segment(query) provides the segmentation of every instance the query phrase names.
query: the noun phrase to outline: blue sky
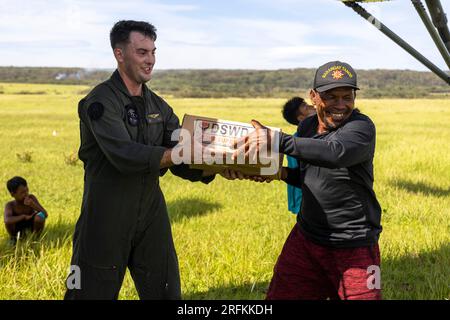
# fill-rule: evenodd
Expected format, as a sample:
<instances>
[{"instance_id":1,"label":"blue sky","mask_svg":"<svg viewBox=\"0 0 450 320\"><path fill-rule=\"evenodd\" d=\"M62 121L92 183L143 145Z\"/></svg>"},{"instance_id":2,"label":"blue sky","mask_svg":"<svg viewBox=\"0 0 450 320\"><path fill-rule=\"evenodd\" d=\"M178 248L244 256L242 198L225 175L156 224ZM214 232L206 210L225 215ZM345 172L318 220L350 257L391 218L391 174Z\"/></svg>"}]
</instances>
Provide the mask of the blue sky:
<instances>
[{"instance_id":1,"label":"blue sky","mask_svg":"<svg viewBox=\"0 0 450 320\"><path fill-rule=\"evenodd\" d=\"M158 0L101 0L97 1L79 0L46 1L40 0L0 0L0 65L29 66L60 66L94 68L115 68L115 62L109 43L108 35L113 23L121 19L144 20L153 23L158 30L156 69L210 69L278 69L308 67L315 67L327 61L337 59L346 61L360 69L380 68L426 70L423 66L394 44L371 25L336 0L230 0L226 1L210 0ZM391 2L364 4L366 8L441 68L446 67L409 0L395 0ZM450 0L442 0L444 8L450 16Z\"/></svg>"}]
</instances>

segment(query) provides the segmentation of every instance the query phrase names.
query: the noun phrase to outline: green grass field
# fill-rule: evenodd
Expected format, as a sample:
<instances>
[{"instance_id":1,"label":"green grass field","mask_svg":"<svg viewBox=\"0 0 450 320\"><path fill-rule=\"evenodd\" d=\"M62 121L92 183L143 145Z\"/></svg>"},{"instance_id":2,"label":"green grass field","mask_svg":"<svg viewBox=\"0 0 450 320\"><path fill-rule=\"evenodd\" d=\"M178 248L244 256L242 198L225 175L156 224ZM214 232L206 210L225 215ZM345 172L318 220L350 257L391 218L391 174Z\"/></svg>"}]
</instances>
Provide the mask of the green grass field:
<instances>
[{"instance_id":1,"label":"green grass field","mask_svg":"<svg viewBox=\"0 0 450 320\"><path fill-rule=\"evenodd\" d=\"M382 221L384 230L381 237L383 295L385 299L450 299L450 100L359 100L356 105L372 118L377 127L377 146L375 160L375 190L383 210ZM0 84L0 181L0 201L2 205L10 199L4 183L14 175L21 175L28 180L30 189L50 213L45 232L40 239L29 239L14 248L7 245L7 231L0 227L0 299L62 299L71 255L71 237L79 212L82 194L83 169L81 163L70 165L66 163L67 157L78 150L79 140L77 102L88 88L79 86ZM160 180L167 201L180 265L184 299L262 299L271 277L274 264L285 240L295 222L295 216L287 211L286 187L285 183L258 184L247 181L228 181L218 176L210 185L192 184L173 176L169 173ZM202 115L247 122L253 118L260 120L263 124L280 127L288 133L296 129L284 123L280 111L284 99L167 99L180 118L186 113ZM127 273L120 295L120 299L138 299L131 278ZM31 154L31 162L20 162L17 155Z\"/></svg>"}]
</instances>

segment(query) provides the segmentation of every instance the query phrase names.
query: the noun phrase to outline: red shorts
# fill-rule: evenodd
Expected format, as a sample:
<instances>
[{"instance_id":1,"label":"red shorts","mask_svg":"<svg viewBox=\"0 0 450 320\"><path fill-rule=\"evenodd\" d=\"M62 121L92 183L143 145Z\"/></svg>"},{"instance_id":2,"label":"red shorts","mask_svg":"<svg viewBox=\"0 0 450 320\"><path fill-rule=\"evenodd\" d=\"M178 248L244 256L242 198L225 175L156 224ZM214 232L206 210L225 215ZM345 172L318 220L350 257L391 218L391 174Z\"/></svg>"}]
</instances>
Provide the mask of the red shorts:
<instances>
[{"instance_id":1,"label":"red shorts","mask_svg":"<svg viewBox=\"0 0 450 320\"><path fill-rule=\"evenodd\" d=\"M297 226L294 226L284 246L276 264L266 299L271 300L281 299L285 300L294 299L314 300L319 299L368 300L381 300L381 295L379 267L380 263L380 257L378 244L372 246L352 248L337 248L327 247L313 243L305 238Z\"/></svg>"}]
</instances>

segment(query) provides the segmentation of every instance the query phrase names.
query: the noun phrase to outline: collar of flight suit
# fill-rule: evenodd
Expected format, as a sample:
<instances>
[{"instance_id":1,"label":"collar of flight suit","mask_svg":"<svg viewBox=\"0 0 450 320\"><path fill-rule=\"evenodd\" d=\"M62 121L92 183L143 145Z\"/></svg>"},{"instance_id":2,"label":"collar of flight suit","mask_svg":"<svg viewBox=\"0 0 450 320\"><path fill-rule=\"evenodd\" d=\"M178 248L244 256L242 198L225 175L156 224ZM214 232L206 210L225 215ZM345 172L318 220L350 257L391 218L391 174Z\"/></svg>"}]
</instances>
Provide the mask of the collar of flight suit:
<instances>
[{"instance_id":1,"label":"collar of flight suit","mask_svg":"<svg viewBox=\"0 0 450 320\"><path fill-rule=\"evenodd\" d=\"M124 82L119 73L118 69L116 69L110 78L111 81L116 88L123 93L129 98L133 97L131 96ZM142 91L144 99L146 100L148 95L149 91L148 87L144 84L142 84Z\"/></svg>"}]
</instances>

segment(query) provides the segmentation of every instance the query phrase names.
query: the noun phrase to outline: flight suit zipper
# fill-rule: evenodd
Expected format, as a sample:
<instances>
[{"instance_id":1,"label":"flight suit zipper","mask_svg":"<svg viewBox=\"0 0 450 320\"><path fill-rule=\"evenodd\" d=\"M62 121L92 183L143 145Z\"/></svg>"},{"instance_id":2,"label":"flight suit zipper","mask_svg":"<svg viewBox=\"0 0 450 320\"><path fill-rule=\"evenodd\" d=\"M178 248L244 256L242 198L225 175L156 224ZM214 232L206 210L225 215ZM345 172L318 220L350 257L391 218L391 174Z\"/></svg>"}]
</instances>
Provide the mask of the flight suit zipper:
<instances>
[{"instance_id":1,"label":"flight suit zipper","mask_svg":"<svg viewBox=\"0 0 450 320\"><path fill-rule=\"evenodd\" d=\"M148 137L147 130L144 129L147 129L146 113L145 102L144 100L143 104L139 104L136 106L139 114L139 134L143 135L142 136L142 140L145 145L148 145Z\"/></svg>"}]
</instances>

